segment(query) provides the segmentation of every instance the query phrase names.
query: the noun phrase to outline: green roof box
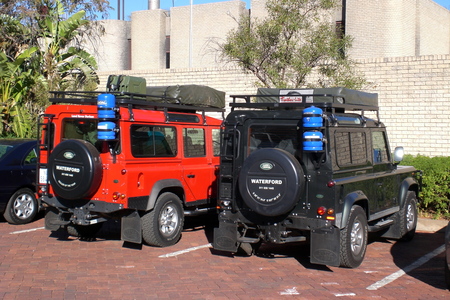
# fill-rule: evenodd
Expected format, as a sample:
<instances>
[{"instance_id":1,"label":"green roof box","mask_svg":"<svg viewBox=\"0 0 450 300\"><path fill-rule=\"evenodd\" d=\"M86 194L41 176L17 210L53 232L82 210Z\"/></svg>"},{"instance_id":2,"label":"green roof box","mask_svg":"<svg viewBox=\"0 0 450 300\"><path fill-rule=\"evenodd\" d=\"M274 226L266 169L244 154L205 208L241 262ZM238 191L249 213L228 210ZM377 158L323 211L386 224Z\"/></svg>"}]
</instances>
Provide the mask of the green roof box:
<instances>
[{"instance_id":1,"label":"green roof box","mask_svg":"<svg viewBox=\"0 0 450 300\"><path fill-rule=\"evenodd\" d=\"M122 75L109 75L106 88L110 92L124 92L136 94L146 94L146 82L145 78Z\"/></svg>"},{"instance_id":2,"label":"green roof box","mask_svg":"<svg viewBox=\"0 0 450 300\"><path fill-rule=\"evenodd\" d=\"M201 85L175 85L171 86L148 86L146 92L148 101L173 103L203 107L225 108L225 92L220 91L210 87Z\"/></svg>"},{"instance_id":3,"label":"green roof box","mask_svg":"<svg viewBox=\"0 0 450 300\"><path fill-rule=\"evenodd\" d=\"M275 102L284 103L337 103L359 105L378 106L378 93L369 93L346 88L340 87L334 87L332 88L311 88L287 89L265 88L259 88L257 92L258 95L265 95L268 97L256 97L258 103L271 103ZM276 96L278 97L270 97L270 95Z\"/></svg>"}]
</instances>

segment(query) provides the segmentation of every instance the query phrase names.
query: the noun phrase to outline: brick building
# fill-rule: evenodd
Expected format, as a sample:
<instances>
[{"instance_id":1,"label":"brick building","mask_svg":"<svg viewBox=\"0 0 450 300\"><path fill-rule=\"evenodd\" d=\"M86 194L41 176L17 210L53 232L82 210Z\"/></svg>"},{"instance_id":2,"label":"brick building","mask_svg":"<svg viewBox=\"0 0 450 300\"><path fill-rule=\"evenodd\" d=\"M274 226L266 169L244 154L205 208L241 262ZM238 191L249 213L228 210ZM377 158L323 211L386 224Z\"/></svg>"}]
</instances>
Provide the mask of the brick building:
<instances>
[{"instance_id":1,"label":"brick building","mask_svg":"<svg viewBox=\"0 0 450 300\"><path fill-rule=\"evenodd\" d=\"M214 45L223 41L230 30L236 27L236 20L242 14L249 14L253 17L262 17L265 13L265 0L251 0L251 9L246 9L244 2L237 0L189 6L172 7L169 11L155 8L155 0L149 0L149 6L153 9L132 12L131 21L113 20L102 21L107 33L96 45L96 53L100 71L196 68L224 67ZM450 54L450 11L430 0L342 0L342 7L335 13L334 22L344 25L345 33L355 38L349 54L355 59L368 58L412 56L443 54Z\"/></svg>"},{"instance_id":2,"label":"brick building","mask_svg":"<svg viewBox=\"0 0 450 300\"><path fill-rule=\"evenodd\" d=\"M336 12L334 21L343 23L347 34L355 37L351 54L357 63L357 69L365 75L368 81L365 91L379 93L380 112L383 122L387 125L392 146L404 146L407 153L431 156L450 156L450 138L445 132L450 126L450 11L429 0L343 0L343 10ZM105 86L108 74L120 74L145 77L148 85L203 84L226 92L227 96L235 94L255 93L255 77L231 66L224 66L209 46L210 42L224 40L226 33L237 24L233 19L244 13L250 13L254 16L264 16L264 0L251 0L251 11L246 10L245 3L238 0L193 6L193 36L191 44L189 36L190 6L175 7L168 11L157 9L133 12L130 21L111 20L103 21L107 30L104 39L97 45L101 87Z\"/></svg>"}]
</instances>

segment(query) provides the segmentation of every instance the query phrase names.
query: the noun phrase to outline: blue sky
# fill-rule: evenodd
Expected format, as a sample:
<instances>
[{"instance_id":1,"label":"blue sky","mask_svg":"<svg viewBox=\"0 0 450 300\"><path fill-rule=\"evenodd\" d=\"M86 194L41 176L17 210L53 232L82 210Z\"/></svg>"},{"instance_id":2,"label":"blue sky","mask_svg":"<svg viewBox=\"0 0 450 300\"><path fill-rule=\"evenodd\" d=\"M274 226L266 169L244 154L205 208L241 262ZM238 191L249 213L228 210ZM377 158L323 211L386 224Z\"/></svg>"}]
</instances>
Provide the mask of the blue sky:
<instances>
[{"instance_id":1,"label":"blue sky","mask_svg":"<svg viewBox=\"0 0 450 300\"><path fill-rule=\"evenodd\" d=\"M136 11L147 10L148 8L148 0L124 0L125 4L125 20L129 20L132 12ZM160 5L161 9L169 10L172 6L183 6L190 5L190 0L160 0ZM117 19L117 6L118 0L109 0L110 4L115 10L109 13L109 19ZM229 0L193 0L193 5L200 4L217 2L230 1ZM247 9L249 6L250 0L241 0L247 3Z\"/></svg>"},{"instance_id":2,"label":"blue sky","mask_svg":"<svg viewBox=\"0 0 450 300\"><path fill-rule=\"evenodd\" d=\"M125 11L124 16L127 21L131 15L131 12L144 10L148 9L148 0L124 0L125 4ZM160 5L161 9L169 9L173 6L183 6L190 5L190 0L160 0ZM109 0L111 5L115 10L110 12L109 17L111 19L117 19L117 6L118 0ZM197 4L211 3L216 2L229 1L231 0L192 0L194 5ZM450 0L433 0L437 3L446 8L450 9ZM249 6L250 0L242 0L247 3L247 8L251 8Z\"/></svg>"}]
</instances>

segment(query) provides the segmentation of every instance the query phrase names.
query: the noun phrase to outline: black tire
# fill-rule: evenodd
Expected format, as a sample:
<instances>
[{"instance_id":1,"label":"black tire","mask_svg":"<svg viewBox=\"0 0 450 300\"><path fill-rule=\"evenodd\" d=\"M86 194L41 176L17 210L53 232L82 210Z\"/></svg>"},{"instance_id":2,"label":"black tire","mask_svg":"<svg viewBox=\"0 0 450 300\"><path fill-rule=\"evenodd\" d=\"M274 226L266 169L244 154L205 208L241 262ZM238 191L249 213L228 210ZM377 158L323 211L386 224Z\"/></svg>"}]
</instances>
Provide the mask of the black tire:
<instances>
[{"instance_id":1,"label":"black tire","mask_svg":"<svg viewBox=\"0 0 450 300\"><path fill-rule=\"evenodd\" d=\"M354 205L351 209L345 228L341 230L340 239L340 267L357 268L362 262L366 253L368 236L367 218L364 210L359 205Z\"/></svg>"},{"instance_id":2,"label":"black tire","mask_svg":"<svg viewBox=\"0 0 450 300\"><path fill-rule=\"evenodd\" d=\"M82 140L66 140L57 145L51 153L49 158L48 169L48 177L55 193L62 198L71 200L88 198L94 194L98 189L102 180L103 170L102 164L98 150L89 142Z\"/></svg>"},{"instance_id":3,"label":"black tire","mask_svg":"<svg viewBox=\"0 0 450 300\"><path fill-rule=\"evenodd\" d=\"M400 212L399 218L400 222L400 232L401 236L400 241L408 241L412 240L415 234L416 229L417 225L418 214L417 209L417 202L416 195L413 191L408 191L407 193L405 202Z\"/></svg>"},{"instance_id":4,"label":"black tire","mask_svg":"<svg viewBox=\"0 0 450 300\"><path fill-rule=\"evenodd\" d=\"M33 221L39 210L39 205L34 193L30 189L26 188L22 188L14 193L11 197L8 202L4 213L4 217L7 222L11 224L24 224Z\"/></svg>"},{"instance_id":5,"label":"black tire","mask_svg":"<svg viewBox=\"0 0 450 300\"><path fill-rule=\"evenodd\" d=\"M184 215L182 203L177 195L167 192L160 195L157 200L154 209L145 213L141 218L142 226L142 236L145 243L151 246L161 247L165 247L173 245L179 241L184 224Z\"/></svg>"},{"instance_id":6,"label":"black tire","mask_svg":"<svg viewBox=\"0 0 450 300\"><path fill-rule=\"evenodd\" d=\"M297 204L304 186L304 175L302 167L296 158L291 154L284 150L272 148L266 148L264 149L259 149L251 153L247 159L245 160L239 175L239 190L246 205L261 216L279 216L290 212Z\"/></svg>"}]
</instances>

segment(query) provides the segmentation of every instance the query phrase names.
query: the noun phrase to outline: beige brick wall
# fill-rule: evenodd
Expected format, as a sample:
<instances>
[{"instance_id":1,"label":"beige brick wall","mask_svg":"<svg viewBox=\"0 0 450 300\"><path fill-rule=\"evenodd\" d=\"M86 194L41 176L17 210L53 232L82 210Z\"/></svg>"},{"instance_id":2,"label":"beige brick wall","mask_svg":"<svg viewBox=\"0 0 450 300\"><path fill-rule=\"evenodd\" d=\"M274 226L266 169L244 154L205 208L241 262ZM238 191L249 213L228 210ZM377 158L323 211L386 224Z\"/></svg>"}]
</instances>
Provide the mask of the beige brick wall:
<instances>
[{"instance_id":1,"label":"beige brick wall","mask_svg":"<svg viewBox=\"0 0 450 300\"><path fill-rule=\"evenodd\" d=\"M354 38L354 43L348 54L355 58L388 57L439 54L450 54L449 44L450 34L450 11L440 6L431 0L347 0L347 8L346 33Z\"/></svg>"},{"instance_id":2,"label":"beige brick wall","mask_svg":"<svg viewBox=\"0 0 450 300\"><path fill-rule=\"evenodd\" d=\"M234 0L207 4L193 5L192 10L192 47L190 52L190 34L191 6L172 7L170 11L171 17L171 28L170 32L171 44L170 58L171 64L171 68L180 69L191 67L193 68L213 66L222 66L217 52L215 42L223 42L228 32L237 26L236 22L233 18L238 19L241 14L245 12L245 2Z\"/></svg>"},{"instance_id":3,"label":"beige brick wall","mask_svg":"<svg viewBox=\"0 0 450 300\"><path fill-rule=\"evenodd\" d=\"M359 68L367 77L369 84L365 90L369 92L375 92L379 94L380 115L382 120L388 128L391 147L404 146L407 153L434 156L450 156L450 136L448 132L450 128L450 55L389 58L358 60ZM253 94L256 90L254 83L256 78L235 69L225 69L212 68L208 69L198 69L122 71L115 74L120 74L146 77L147 85L158 86L162 85L193 84L207 85L227 93L227 101L231 100L228 95L239 94ZM105 87L108 72L99 73L101 80L101 87Z\"/></svg>"},{"instance_id":4,"label":"beige brick wall","mask_svg":"<svg viewBox=\"0 0 450 300\"><path fill-rule=\"evenodd\" d=\"M147 10L135 12L132 13L131 22L132 23L131 30L132 39L131 42L131 69L136 70L141 70L165 68L165 53L166 25L167 11L159 9L157 10Z\"/></svg>"},{"instance_id":5,"label":"beige brick wall","mask_svg":"<svg viewBox=\"0 0 450 300\"><path fill-rule=\"evenodd\" d=\"M118 20L105 20L99 21L105 30L105 34L102 38L92 37L88 37L85 44L86 46L86 50L95 57L100 70L106 71L126 69L130 69L130 60L128 59L130 51L130 44L127 39L130 39L130 32L131 22Z\"/></svg>"},{"instance_id":6,"label":"beige brick wall","mask_svg":"<svg viewBox=\"0 0 450 300\"><path fill-rule=\"evenodd\" d=\"M397 58L369 59L361 62L361 68L373 86L367 90L379 93L379 101L381 118L387 127L392 146L404 145L407 153L435 156L450 156L450 138L447 133L450 128L450 88L449 84L450 66L450 55L438 55L434 56L406 57Z\"/></svg>"},{"instance_id":7,"label":"beige brick wall","mask_svg":"<svg viewBox=\"0 0 450 300\"><path fill-rule=\"evenodd\" d=\"M419 2L418 9L420 13L420 18L418 24L420 28L418 40L420 41L419 49L421 55L447 54L450 53L450 11L442 7L433 1L429 0L423 0Z\"/></svg>"}]
</instances>

